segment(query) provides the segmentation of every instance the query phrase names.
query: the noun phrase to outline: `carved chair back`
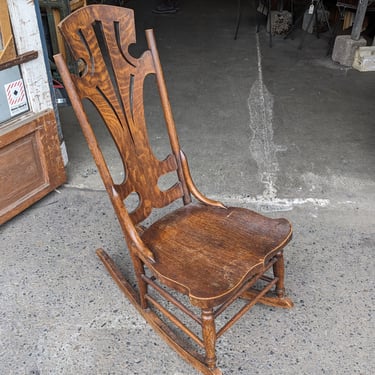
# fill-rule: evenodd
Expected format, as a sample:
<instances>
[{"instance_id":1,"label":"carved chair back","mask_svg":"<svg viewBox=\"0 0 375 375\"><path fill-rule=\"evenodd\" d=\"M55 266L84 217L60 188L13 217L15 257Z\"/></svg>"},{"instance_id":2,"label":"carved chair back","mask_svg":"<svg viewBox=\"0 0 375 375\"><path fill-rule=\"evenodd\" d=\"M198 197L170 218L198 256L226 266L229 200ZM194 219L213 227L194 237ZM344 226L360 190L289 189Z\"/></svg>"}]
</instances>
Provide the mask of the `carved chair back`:
<instances>
[{"instance_id":1,"label":"carved chair back","mask_svg":"<svg viewBox=\"0 0 375 375\"><path fill-rule=\"evenodd\" d=\"M80 122L86 137L108 192L116 201L117 210L123 210L119 202L125 200L130 194L138 196L138 205L129 215L134 224L138 224L149 216L153 208L161 208L182 197L186 204L191 200L187 191L180 161L180 148L171 111L153 35L152 30L147 30L146 35L149 47L138 59L129 53L129 46L136 42L133 10L125 8L117 8L116 21L111 13L101 12L99 17L98 10L100 6L83 8L78 15L72 13L60 26L60 30L68 44L73 58L77 65L78 74L71 77L80 100L73 101L80 118ZM171 145L171 153L163 160L158 160L151 149L146 125L144 109L144 79L151 74L155 74ZM118 184L114 183L96 139L94 143L90 142L95 136L80 101L87 98L97 109L114 141L121 157L124 167L124 180ZM158 183L161 176L174 171L178 174L178 182L165 191L160 190Z\"/></svg>"}]
</instances>

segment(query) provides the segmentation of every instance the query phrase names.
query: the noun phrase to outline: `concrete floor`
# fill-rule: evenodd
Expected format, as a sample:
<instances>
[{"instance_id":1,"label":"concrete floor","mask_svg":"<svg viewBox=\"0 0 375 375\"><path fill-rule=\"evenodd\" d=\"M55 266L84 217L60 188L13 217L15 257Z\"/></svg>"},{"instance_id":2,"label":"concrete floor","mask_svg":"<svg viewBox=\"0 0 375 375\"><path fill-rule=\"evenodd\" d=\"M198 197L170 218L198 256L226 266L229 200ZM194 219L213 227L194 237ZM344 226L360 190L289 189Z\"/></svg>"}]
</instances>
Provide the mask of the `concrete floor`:
<instances>
[{"instance_id":1,"label":"concrete floor","mask_svg":"<svg viewBox=\"0 0 375 375\"><path fill-rule=\"evenodd\" d=\"M327 38L308 35L302 50L297 49L302 31L297 29L294 39L275 38L273 48L268 47L268 36L263 26L256 37L254 7L246 6L237 41L233 40L236 10L236 2L188 0L183 2L179 13L169 16L151 16L152 2L129 2L135 9L139 29L154 26L181 142L188 156L195 181L204 193L229 204L252 208L273 216L285 216L293 222L295 237L286 250L286 283L288 295L295 301L295 308L287 311L258 305L218 342L219 364L225 374L307 374L372 375L375 371L374 283L375 207L375 138L373 108L375 83L375 73L363 73L336 65L326 56ZM191 375L197 373L178 356L149 328L123 296L95 255L95 249L103 246L127 270L129 265L119 227L70 107L60 109L60 114L70 161L68 167L69 180L67 184L0 228L1 271L0 276L0 374L122 375L145 374ZM164 132L157 120L156 98L150 94L151 141L158 155L165 151ZM104 132L101 136L105 153L114 174L121 178L122 172L116 155ZM142 46L144 41L141 31L138 36Z\"/></svg>"}]
</instances>

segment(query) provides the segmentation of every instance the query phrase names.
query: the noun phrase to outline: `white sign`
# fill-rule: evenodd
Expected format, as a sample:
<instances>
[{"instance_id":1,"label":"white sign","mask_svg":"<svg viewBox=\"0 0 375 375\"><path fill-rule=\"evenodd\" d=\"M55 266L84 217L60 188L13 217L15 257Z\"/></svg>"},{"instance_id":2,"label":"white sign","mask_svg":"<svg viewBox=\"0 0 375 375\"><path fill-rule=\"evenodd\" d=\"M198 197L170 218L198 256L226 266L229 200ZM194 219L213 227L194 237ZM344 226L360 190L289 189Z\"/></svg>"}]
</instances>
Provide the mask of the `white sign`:
<instances>
[{"instance_id":1,"label":"white sign","mask_svg":"<svg viewBox=\"0 0 375 375\"><path fill-rule=\"evenodd\" d=\"M11 116L13 116L28 110L28 106L27 99L24 87L23 80L19 78L19 80L14 81L4 85L5 90L8 104Z\"/></svg>"}]
</instances>

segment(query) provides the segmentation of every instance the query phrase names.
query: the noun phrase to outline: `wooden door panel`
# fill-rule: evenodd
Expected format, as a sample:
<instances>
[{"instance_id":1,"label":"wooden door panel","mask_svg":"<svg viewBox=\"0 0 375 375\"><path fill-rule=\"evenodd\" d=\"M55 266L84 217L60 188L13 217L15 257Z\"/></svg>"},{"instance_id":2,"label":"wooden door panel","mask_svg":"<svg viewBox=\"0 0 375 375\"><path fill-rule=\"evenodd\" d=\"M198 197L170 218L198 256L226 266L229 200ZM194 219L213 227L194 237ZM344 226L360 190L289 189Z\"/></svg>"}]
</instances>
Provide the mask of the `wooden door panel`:
<instances>
[{"instance_id":1,"label":"wooden door panel","mask_svg":"<svg viewBox=\"0 0 375 375\"><path fill-rule=\"evenodd\" d=\"M13 127L0 133L0 225L29 206L66 181L66 177L58 139L55 115L53 111L45 111L14 124Z\"/></svg>"},{"instance_id":2,"label":"wooden door panel","mask_svg":"<svg viewBox=\"0 0 375 375\"><path fill-rule=\"evenodd\" d=\"M37 138L38 131L14 142L0 150L0 158L2 161L0 165L0 184L2 191L2 195L0 198L0 212L10 208L12 204L16 204L22 199L34 193L38 190L42 189L48 185L43 169L38 151Z\"/></svg>"}]
</instances>

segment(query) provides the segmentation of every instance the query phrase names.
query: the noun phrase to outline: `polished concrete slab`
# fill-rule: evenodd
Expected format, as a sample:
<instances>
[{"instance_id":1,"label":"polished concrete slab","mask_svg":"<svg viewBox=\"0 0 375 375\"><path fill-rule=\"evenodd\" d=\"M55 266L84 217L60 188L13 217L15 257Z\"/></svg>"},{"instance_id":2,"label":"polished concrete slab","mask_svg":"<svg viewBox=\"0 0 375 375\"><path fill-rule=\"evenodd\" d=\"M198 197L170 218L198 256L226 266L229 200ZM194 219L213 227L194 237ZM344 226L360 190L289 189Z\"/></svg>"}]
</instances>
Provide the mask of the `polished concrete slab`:
<instances>
[{"instance_id":1,"label":"polished concrete slab","mask_svg":"<svg viewBox=\"0 0 375 375\"><path fill-rule=\"evenodd\" d=\"M285 216L293 222L295 236L286 251L286 283L288 295L296 302L293 310L280 310L259 305L218 341L219 364L225 374L310 374L371 375L374 371L374 280L375 142L373 107L374 74L361 72L338 65L327 56L328 36L307 35L302 50L298 49L302 30L294 32L294 39L275 37L270 49L264 24L256 35L254 6L245 6L238 39L233 40L237 5L223 0L202 2L191 0L182 2L180 11L174 15L162 16L152 15L153 2L129 2L135 8L138 25L138 39L144 47L142 28L152 26L155 30L181 144L188 156L194 179L205 194L230 204L253 208L271 216ZM193 375L195 371L167 347L136 313L111 279L95 254L95 248L104 247L120 264L126 273L131 271L120 229L71 109L61 108L60 115L69 156L68 183L0 228L0 374L112 374L121 375L144 374ZM147 93L149 107L146 114L151 124L151 142L157 155L164 156L166 145L156 96ZM123 171L117 155L105 132L98 127L102 146L116 179L123 179ZM97 120L94 111L90 108L90 118Z\"/></svg>"}]
</instances>

